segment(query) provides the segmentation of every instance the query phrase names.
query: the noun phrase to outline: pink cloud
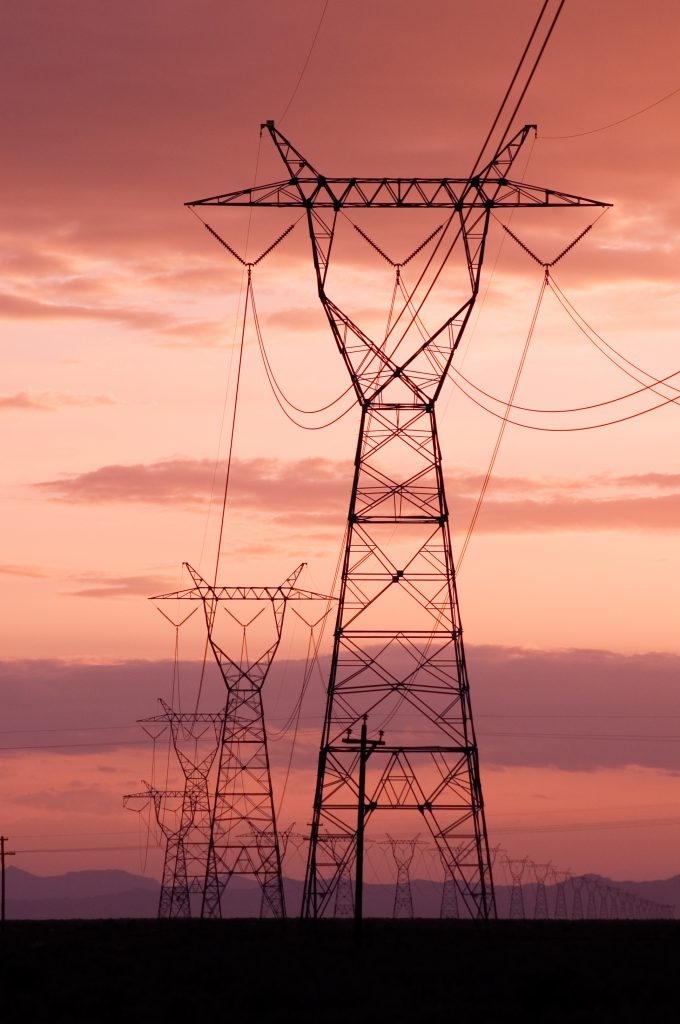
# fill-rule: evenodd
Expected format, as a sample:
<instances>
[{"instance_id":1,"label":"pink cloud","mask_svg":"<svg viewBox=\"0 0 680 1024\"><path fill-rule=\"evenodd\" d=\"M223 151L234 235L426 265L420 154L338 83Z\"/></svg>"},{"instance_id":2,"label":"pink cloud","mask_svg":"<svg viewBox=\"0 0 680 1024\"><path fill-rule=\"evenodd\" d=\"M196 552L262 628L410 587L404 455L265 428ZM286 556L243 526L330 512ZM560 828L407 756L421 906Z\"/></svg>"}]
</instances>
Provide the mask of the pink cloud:
<instances>
[{"instance_id":1,"label":"pink cloud","mask_svg":"<svg viewBox=\"0 0 680 1024\"><path fill-rule=\"evenodd\" d=\"M636 476L573 480L494 477L476 528L483 532L542 532L558 530L677 530L680 525L680 496L677 474L644 474ZM319 457L291 462L262 458L250 460L233 460L231 500L237 508L257 510L267 507L278 523L295 528L306 508L310 519L344 515L350 492L351 467L346 463ZM173 502L182 507L202 507L208 500L215 480L221 481L225 469L208 460L177 459L148 464L109 466L81 474L34 484L54 500L79 503L140 502L151 504ZM456 524L470 519L483 476L460 472L448 478ZM635 492L611 497L602 495L602 488L635 488ZM495 490L505 497L495 497Z\"/></svg>"},{"instance_id":2,"label":"pink cloud","mask_svg":"<svg viewBox=\"0 0 680 1024\"><path fill-rule=\"evenodd\" d=\"M680 721L680 656L658 653L623 655L614 652L572 649L542 651L517 648L467 645L467 653L473 707L482 765L556 767L569 771L585 771L636 764L669 772L680 772L680 746L676 740ZM125 661L115 664L84 664L47 660L0 663L0 684L3 697L3 747L17 747L11 756L29 756L31 747L55 744L54 753L89 754L93 748L137 745L143 734L135 731L134 720L157 714L157 697L169 698L173 670L169 661ZM275 662L264 697L276 702L267 709L272 737L287 718L300 690L289 681L302 678L302 662ZM309 690L303 711L303 738L298 765L301 770L314 770L324 705L323 685L314 684ZM204 693L205 707L222 707L223 685L211 660L208 664ZM180 666L183 700L192 703L201 673L201 662L185 662ZM274 764L285 763L289 748L287 738L271 741ZM327 679L328 657L321 659L321 682Z\"/></svg>"},{"instance_id":3,"label":"pink cloud","mask_svg":"<svg viewBox=\"0 0 680 1024\"><path fill-rule=\"evenodd\" d=\"M23 392L19 392L9 395L0 395L0 410L11 411L17 410L47 412L68 407L85 407L114 405L119 404L116 399L109 396L101 395L86 396L66 394Z\"/></svg>"},{"instance_id":4,"label":"pink cloud","mask_svg":"<svg viewBox=\"0 0 680 1024\"><path fill-rule=\"evenodd\" d=\"M46 481L34 485L58 500L73 502L142 502L151 504L173 502L186 506L201 506L208 501L215 478L221 486L224 466L215 467L215 463L207 459L176 459L148 464L109 466L59 480ZM260 507L265 499L269 508L282 509L297 507L307 499L325 507L346 496L350 475L346 464L320 458L311 458L292 463L262 458L250 460L234 460L232 467L232 501L242 507Z\"/></svg>"},{"instance_id":5,"label":"pink cloud","mask_svg":"<svg viewBox=\"0 0 680 1024\"><path fill-rule=\"evenodd\" d=\"M220 334L220 325L211 321L201 320L183 321L163 313L130 307L114 307L67 304L40 301L26 296L5 293L0 295L0 316L10 319L23 320L96 320L110 322L137 329L153 331L172 336L188 336L192 338L214 338Z\"/></svg>"},{"instance_id":6,"label":"pink cloud","mask_svg":"<svg viewBox=\"0 0 680 1024\"><path fill-rule=\"evenodd\" d=\"M170 590L172 586L172 581L165 577L157 576L137 576L123 577L100 575L89 573L73 579L83 585L79 589L67 591L67 596L80 597L108 598L115 597L148 597L154 594Z\"/></svg>"},{"instance_id":7,"label":"pink cloud","mask_svg":"<svg viewBox=\"0 0 680 1024\"><path fill-rule=\"evenodd\" d=\"M209 460L176 459L150 464L104 466L98 469L57 480L40 482L34 485L54 499L75 503L140 502L153 504L171 502L186 506L204 505L208 498L215 469L214 463Z\"/></svg>"},{"instance_id":8,"label":"pink cloud","mask_svg":"<svg viewBox=\"0 0 680 1024\"><path fill-rule=\"evenodd\" d=\"M0 564L0 574L39 579L40 578L46 578L49 574L43 569L32 566L28 566L5 564Z\"/></svg>"}]
</instances>

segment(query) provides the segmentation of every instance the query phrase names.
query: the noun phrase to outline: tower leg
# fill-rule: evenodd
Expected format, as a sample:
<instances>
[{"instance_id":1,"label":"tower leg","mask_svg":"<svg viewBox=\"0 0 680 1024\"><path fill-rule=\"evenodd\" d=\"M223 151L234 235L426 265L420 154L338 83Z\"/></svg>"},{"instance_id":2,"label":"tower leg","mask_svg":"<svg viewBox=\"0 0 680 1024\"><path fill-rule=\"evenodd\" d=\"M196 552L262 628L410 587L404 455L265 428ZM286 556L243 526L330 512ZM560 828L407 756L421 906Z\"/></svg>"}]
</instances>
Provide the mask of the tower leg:
<instances>
[{"instance_id":1,"label":"tower leg","mask_svg":"<svg viewBox=\"0 0 680 1024\"><path fill-rule=\"evenodd\" d=\"M428 828L438 849L447 879L455 886L465 917L486 918L496 915L492 877L460 619L440 453L433 403L383 404L378 400L364 405L360 427L325 716L319 760L303 909L304 916L316 917L331 913L338 884L354 863L359 756L343 739L368 714L372 728L385 731L385 743L372 754L366 792L367 821L382 812L407 812ZM345 835L347 855L339 866L325 848Z\"/></svg>"}]
</instances>

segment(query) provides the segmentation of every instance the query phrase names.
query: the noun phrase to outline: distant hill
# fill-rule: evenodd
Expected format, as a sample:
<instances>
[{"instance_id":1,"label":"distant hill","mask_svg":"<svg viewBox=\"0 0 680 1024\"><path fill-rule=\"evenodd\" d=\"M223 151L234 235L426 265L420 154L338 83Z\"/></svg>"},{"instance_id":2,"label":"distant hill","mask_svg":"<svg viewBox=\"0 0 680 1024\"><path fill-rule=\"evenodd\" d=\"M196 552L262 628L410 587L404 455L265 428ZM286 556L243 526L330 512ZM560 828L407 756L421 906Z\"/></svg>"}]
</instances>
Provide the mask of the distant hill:
<instances>
[{"instance_id":1,"label":"distant hill","mask_svg":"<svg viewBox=\"0 0 680 1024\"><path fill-rule=\"evenodd\" d=\"M70 918L90 919L128 917L155 917L158 909L159 883L154 879L118 870L82 871L53 876L37 876L12 866L6 869L6 912L9 919L47 919Z\"/></svg>"},{"instance_id":2,"label":"distant hill","mask_svg":"<svg viewBox=\"0 0 680 1024\"><path fill-rule=\"evenodd\" d=\"M6 880L7 918L16 920L130 918L153 918L158 914L159 882L155 879L118 870L82 871L53 876L37 876L12 866L7 868ZM657 903L672 905L680 918L680 874L667 880L615 882L595 875L601 886L609 886ZM260 889L251 879L234 877L225 893L223 913L225 917L253 917L259 915ZM417 917L439 917L441 903L441 885L429 880L413 879L411 884L414 912ZM364 893L365 915L371 917L392 918L395 892L394 885L367 884ZM302 882L286 878L285 886L288 914L292 917L299 915L302 895ZM536 902L536 884L521 887L526 918L533 918ZM508 917L510 902L510 887L496 886L499 917ZM556 900L555 886L546 886L549 915L553 917ZM572 899L568 894L567 907Z\"/></svg>"}]
</instances>

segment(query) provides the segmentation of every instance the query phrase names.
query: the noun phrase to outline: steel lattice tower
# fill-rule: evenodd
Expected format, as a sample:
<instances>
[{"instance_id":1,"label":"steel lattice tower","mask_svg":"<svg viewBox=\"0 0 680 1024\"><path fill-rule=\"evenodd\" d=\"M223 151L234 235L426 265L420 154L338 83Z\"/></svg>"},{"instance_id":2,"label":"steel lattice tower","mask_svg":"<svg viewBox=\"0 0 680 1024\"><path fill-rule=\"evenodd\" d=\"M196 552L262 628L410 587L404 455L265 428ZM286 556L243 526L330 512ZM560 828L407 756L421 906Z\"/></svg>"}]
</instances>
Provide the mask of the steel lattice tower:
<instances>
[{"instance_id":1,"label":"steel lattice tower","mask_svg":"<svg viewBox=\"0 0 680 1024\"><path fill-rule=\"evenodd\" d=\"M511 887L509 914L510 919L524 919L526 915L525 912L524 900L523 877L527 864L527 860L511 860L506 858L505 862L507 866L511 879Z\"/></svg>"},{"instance_id":2,"label":"steel lattice tower","mask_svg":"<svg viewBox=\"0 0 680 1024\"><path fill-rule=\"evenodd\" d=\"M406 811L423 819L439 851L446 877L456 888L467 917L484 918L495 915L495 901L454 567L435 406L477 298L489 223L493 210L607 205L596 201L509 180L510 169L533 125L525 127L496 153L492 160L471 178L330 178L323 175L268 121L265 126L286 167L286 180L192 202L188 206L297 207L306 213L319 298L354 388L361 415L313 814L303 913L312 918L332 913L337 886L355 866L356 851L359 756L341 740L367 716L374 730L390 723L385 745L371 757L370 791L361 812L368 818L381 812ZM387 340L374 342L328 294L327 279L339 215L347 210L447 210L435 251L464 253L462 284L467 297L434 333L417 339L410 352L399 346L406 333L388 350ZM401 312L419 310L430 292L423 290ZM338 835L346 837L342 863L337 863L330 844L338 848Z\"/></svg>"},{"instance_id":3,"label":"steel lattice tower","mask_svg":"<svg viewBox=\"0 0 680 1024\"><path fill-rule=\"evenodd\" d=\"M185 790L160 790L145 782L145 790L139 793L124 795L123 804L135 810L141 810L151 802L156 821L166 841L166 846L161 883L158 918L182 918L191 916L185 845L185 840L193 819L190 802L186 800Z\"/></svg>"},{"instance_id":4,"label":"steel lattice tower","mask_svg":"<svg viewBox=\"0 0 680 1024\"><path fill-rule=\"evenodd\" d=\"M294 585L305 564L300 565L283 583L274 587L210 586L192 566L185 564L194 584L192 588L159 596L155 599L200 600L203 606L210 645L227 690L227 701L222 719L215 793L211 805L210 831L206 858L202 917L220 917L222 895L233 874L254 877L260 886L267 916L286 917L281 867L282 855L276 823L267 735L264 717L262 690L281 639L287 602L291 600L328 599L324 596L299 589ZM264 649L250 655L246 639L248 624L239 623L244 632L238 653L225 651L218 639L216 617L220 602L256 601L271 610L271 633Z\"/></svg>"},{"instance_id":5,"label":"steel lattice tower","mask_svg":"<svg viewBox=\"0 0 680 1024\"><path fill-rule=\"evenodd\" d=\"M388 835L387 839L397 868L397 879L395 889L395 896L393 908L393 917L413 919L414 915L413 900L410 873L410 867L413 860L418 842L417 837L409 840L395 839Z\"/></svg>"},{"instance_id":6,"label":"steel lattice tower","mask_svg":"<svg viewBox=\"0 0 680 1024\"><path fill-rule=\"evenodd\" d=\"M531 864L533 870L535 882L534 919L546 919L549 917L546 885L546 882L551 866L550 864L537 864L533 862Z\"/></svg>"},{"instance_id":7,"label":"steel lattice tower","mask_svg":"<svg viewBox=\"0 0 680 1024\"><path fill-rule=\"evenodd\" d=\"M204 890L211 830L211 801L209 778L220 743L224 713L197 712L189 713L176 711L160 698L163 714L141 720L147 730L154 725L164 730L169 727L174 750L185 780L184 785L181 816L182 838L181 848L168 838L162 878L172 879L173 897L170 905L183 907L183 911L169 916L192 916L192 904L199 896L201 903Z\"/></svg>"}]
</instances>

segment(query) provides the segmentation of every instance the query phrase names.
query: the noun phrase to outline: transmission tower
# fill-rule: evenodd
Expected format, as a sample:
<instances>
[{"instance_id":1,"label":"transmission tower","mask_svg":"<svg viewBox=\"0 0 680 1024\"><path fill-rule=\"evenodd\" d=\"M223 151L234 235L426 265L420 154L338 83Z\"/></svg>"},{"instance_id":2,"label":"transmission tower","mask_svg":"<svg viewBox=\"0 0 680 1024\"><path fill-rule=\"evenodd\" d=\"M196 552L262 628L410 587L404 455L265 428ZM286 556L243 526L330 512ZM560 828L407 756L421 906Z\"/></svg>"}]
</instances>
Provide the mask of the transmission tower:
<instances>
[{"instance_id":1,"label":"transmission tower","mask_svg":"<svg viewBox=\"0 0 680 1024\"><path fill-rule=\"evenodd\" d=\"M330 178L323 175L268 121L265 126L286 168L286 180L188 203L192 207L296 207L306 214L319 298L352 383L361 414L324 726L322 734L304 898L304 915L315 918L331 912L341 874L328 847L337 834L346 835L349 848L341 869L353 869L356 852L357 759L342 743L342 737L368 714L377 727L389 720L391 739L371 761L381 760L382 770L373 772L368 817L382 812L406 811L423 819L439 851L446 876L456 888L467 917L495 917L495 901L454 567L435 406L477 298L488 229L493 210L602 206L607 204L509 180L510 169L533 126L525 126L470 178ZM415 251L438 239L423 272L381 341L371 339L330 296L327 283L339 214L373 210L446 210L446 222ZM453 250L462 254L462 302L433 334L425 331L419 314ZM360 231L382 257L387 254Z\"/></svg>"},{"instance_id":2,"label":"transmission tower","mask_svg":"<svg viewBox=\"0 0 680 1024\"><path fill-rule=\"evenodd\" d=\"M181 863L176 859L180 849L174 842L167 842L163 878L173 875L173 857L176 863L173 886L178 893L186 891L186 896L176 897L173 902L187 908L186 916L192 916L192 902L202 903L205 881L211 830L211 806L209 778L220 743L224 713L195 712L191 713L175 711L160 698L163 714L141 720L148 732L155 726L170 730L173 747L184 777L184 794L182 808L183 841L181 847Z\"/></svg>"},{"instance_id":3,"label":"transmission tower","mask_svg":"<svg viewBox=\"0 0 680 1024\"><path fill-rule=\"evenodd\" d=\"M525 919L524 893L522 881L525 870L527 866L527 859L519 860L512 860L506 857L505 862L510 874L512 885L510 898L509 917L512 919Z\"/></svg>"},{"instance_id":4,"label":"transmission tower","mask_svg":"<svg viewBox=\"0 0 680 1024\"><path fill-rule=\"evenodd\" d=\"M571 878L572 892L572 898L571 917L575 920L581 920L584 918L583 895L583 891L586 881L583 876L575 876Z\"/></svg>"},{"instance_id":5,"label":"transmission tower","mask_svg":"<svg viewBox=\"0 0 680 1024\"><path fill-rule=\"evenodd\" d=\"M159 918L182 918L191 916L185 849L185 839L192 823L191 806L185 798L185 790L160 790L145 782L145 789L138 793L124 795L123 805L139 812L150 804L153 808L156 821L166 841L166 848L161 883L158 914Z\"/></svg>"},{"instance_id":6,"label":"transmission tower","mask_svg":"<svg viewBox=\"0 0 680 1024\"><path fill-rule=\"evenodd\" d=\"M548 919L548 909L546 885L546 881L551 868L550 864L543 865L531 862L531 866L533 870L536 886L535 891L534 914L534 919Z\"/></svg>"},{"instance_id":7,"label":"transmission tower","mask_svg":"<svg viewBox=\"0 0 680 1024\"><path fill-rule=\"evenodd\" d=\"M587 899L585 917L589 920L596 919L602 915L598 911L598 902L599 884L596 878L590 877L584 879L586 885Z\"/></svg>"},{"instance_id":8,"label":"transmission tower","mask_svg":"<svg viewBox=\"0 0 680 1024\"><path fill-rule=\"evenodd\" d=\"M251 876L258 882L270 916L285 917L285 903L281 867L281 847L276 825L269 755L261 692L280 643L287 603L292 600L328 599L322 595L299 589L295 585L304 562L281 584L275 587L211 586L189 565L185 564L195 586L155 598L202 601L210 645L227 690L227 700L221 725L216 787L212 803L201 916L220 917L222 895L233 874ZM229 642L235 647L225 651L216 615L222 602L230 622L236 623L236 639ZM234 603L255 601L259 605L249 620L241 621L233 611ZM264 635L257 650L249 642L250 628L257 621ZM269 607L270 619L263 626L261 616Z\"/></svg>"},{"instance_id":9,"label":"transmission tower","mask_svg":"<svg viewBox=\"0 0 680 1024\"><path fill-rule=\"evenodd\" d=\"M569 872L559 871L551 867L551 874L554 880L555 894L555 905L554 918L561 920L565 920L569 916L568 912L566 894L566 888L571 876Z\"/></svg>"},{"instance_id":10,"label":"transmission tower","mask_svg":"<svg viewBox=\"0 0 680 1024\"><path fill-rule=\"evenodd\" d=\"M396 839L388 835L387 839L397 868L397 877L393 913L393 918L407 918L412 919L414 915L413 901L410 874L410 869L418 842L418 838L408 839Z\"/></svg>"},{"instance_id":11,"label":"transmission tower","mask_svg":"<svg viewBox=\"0 0 680 1024\"><path fill-rule=\"evenodd\" d=\"M275 840L278 840L281 862L284 861L292 829L292 825L284 830L279 830L276 836L251 824L251 828L256 846L262 858L267 857L274 844ZM261 886L260 913L260 918L267 918L281 915L276 915L276 910L278 906L278 880L277 876L272 876Z\"/></svg>"}]
</instances>

